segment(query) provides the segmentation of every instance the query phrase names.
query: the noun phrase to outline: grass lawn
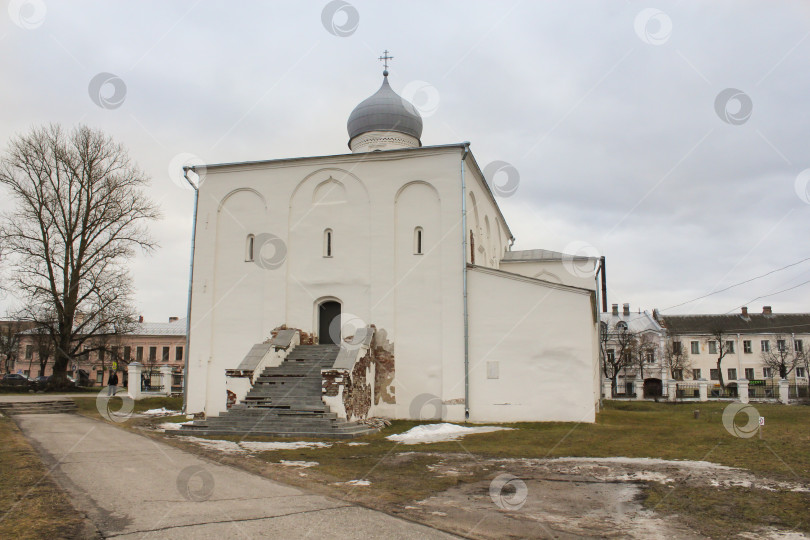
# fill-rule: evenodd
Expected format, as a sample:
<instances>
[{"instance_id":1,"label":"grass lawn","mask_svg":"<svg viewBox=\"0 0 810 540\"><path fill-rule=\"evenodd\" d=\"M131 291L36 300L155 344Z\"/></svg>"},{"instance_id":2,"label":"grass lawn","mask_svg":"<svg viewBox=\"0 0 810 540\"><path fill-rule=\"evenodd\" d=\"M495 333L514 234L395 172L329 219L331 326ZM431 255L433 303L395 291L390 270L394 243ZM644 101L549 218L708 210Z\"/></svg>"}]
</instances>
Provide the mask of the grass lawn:
<instances>
[{"instance_id":1,"label":"grass lawn","mask_svg":"<svg viewBox=\"0 0 810 540\"><path fill-rule=\"evenodd\" d=\"M0 416L0 439L3 443L0 455L0 538L14 539L65 538L86 537L85 521L72 507L66 494L54 483L36 451L31 446L11 419Z\"/></svg>"},{"instance_id":2,"label":"grass lawn","mask_svg":"<svg viewBox=\"0 0 810 540\"><path fill-rule=\"evenodd\" d=\"M255 459L204 452L215 459L261 472L262 464L278 463L282 460L319 462L317 467L308 468L302 477L300 470L268 465L262 472L295 484L320 487L344 498L385 509L419 500L458 484L492 478L493 472L482 467L467 469L467 473L453 477L431 475L428 469L450 454L469 462L489 458L609 457L618 456L707 461L748 470L757 475L788 482L810 484L810 407L763 404L752 404L767 421L762 437L740 438L731 435L723 426L722 415L727 403L701 403L679 404L643 402L607 402L594 424L554 423L530 423L506 424L516 430L470 435L459 441L416 445L403 445L386 440L384 436L405 431L419 423L397 421L380 433L357 440L369 444L356 446L339 443L329 448L273 451L256 454ZM647 483L643 491L645 505L663 514L678 514L695 530L713 537L725 536L733 531L751 530L759 526L773 526L810 532L810 495L806 493L706 487L702 489ZM368 479L373 485L362 489L334 484L358 479ZM193 446L179 437L170 439L174 445ZM737 419L740 424L748 419L741 413ZM213 437L221 439L242 440L234 437Z\"/></svg>"}]
</instances>

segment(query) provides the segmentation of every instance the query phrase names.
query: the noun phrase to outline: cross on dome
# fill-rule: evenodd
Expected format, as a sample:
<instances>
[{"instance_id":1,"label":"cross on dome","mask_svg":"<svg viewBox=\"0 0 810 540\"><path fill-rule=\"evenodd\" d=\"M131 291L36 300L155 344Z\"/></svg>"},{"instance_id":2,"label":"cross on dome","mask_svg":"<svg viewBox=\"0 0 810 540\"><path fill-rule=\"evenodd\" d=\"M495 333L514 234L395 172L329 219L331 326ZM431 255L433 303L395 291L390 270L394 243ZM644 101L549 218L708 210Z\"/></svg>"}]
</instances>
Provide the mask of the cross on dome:
<instances>
[{"instance_id":1,"label":"cross on dome","mask_svg":"<svg viewBox=\"0 0 810 540\"><path fill-rule=\"evenodd\" d=\"M383 54L383 55L378 58L379 60L384 62L384 70L383 75L387 77L388 75L388 60L390 60L394 58L393 56L389 56L389 51L386 49Z\"/></svg>"}]
</instances>

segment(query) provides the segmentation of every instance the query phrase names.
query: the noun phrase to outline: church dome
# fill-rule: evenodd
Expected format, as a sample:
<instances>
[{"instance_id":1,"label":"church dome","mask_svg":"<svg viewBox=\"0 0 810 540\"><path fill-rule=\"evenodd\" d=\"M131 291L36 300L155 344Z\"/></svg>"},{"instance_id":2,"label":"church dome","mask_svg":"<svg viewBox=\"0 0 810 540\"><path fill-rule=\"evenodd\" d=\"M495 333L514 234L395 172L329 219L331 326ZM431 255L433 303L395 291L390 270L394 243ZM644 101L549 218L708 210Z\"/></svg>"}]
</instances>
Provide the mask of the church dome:
<instances>
[{"instance_id":1,"label":"church dome","mask_svg":"<svg viewBox=\"0 0 810 540\"><path fill-rule=\"evenodd\" d=\"M350 139L349 146L354 150L352 142L358 137L364 134L387 132L394 132L406 135L408 140L415 139L415 146L421 146L420 138L422 133L423 125L422 119L419 113L413 105L393 91L388 82L387 72L385 70L383 83L378 91L355 107L350 116L347 123L347 128Z\"/></svg>"}]
</instances>

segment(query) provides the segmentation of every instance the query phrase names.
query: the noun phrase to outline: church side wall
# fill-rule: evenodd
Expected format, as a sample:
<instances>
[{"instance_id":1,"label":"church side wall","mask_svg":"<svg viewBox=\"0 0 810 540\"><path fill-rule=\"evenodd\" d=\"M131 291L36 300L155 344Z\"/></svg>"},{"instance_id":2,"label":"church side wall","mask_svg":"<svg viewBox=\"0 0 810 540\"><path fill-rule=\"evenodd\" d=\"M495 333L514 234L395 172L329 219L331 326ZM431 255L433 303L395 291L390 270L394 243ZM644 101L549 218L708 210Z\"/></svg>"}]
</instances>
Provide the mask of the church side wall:
<instances>
[{"instance_id":1,"label":"church side wall","mask_svg":"<svg viewBox=\"0 0 810 540\"><path fill-rule=\"evenodd\" d=\"M470 314L470 419L475 422L538 421L594 422L599 393L593 377L598 365L596 327L591 296L588 292L554 287L518 277L505 276L486 269L470 269L468 273Z\"/></svg>"},{"instance_id":2,"label":"church side wall","mask_svg":"<svg viewBox=\"0 0 810 540\"><path fill-rule=\"evenodd\" d=\"M576 261L500 261L501 270L555 283L594 290L596 286L594 278L597 262Z\"/></svg>"},{"instance_id":3,"label":"church side wall","mask_svg":"<svg viewBox=\"0 0 810 540\"><path fill-rule=\"evenodd\" d=\"M468 245L467 262L473 263L472 256L473 248L475 252L474 264L497 269L500 260L509 244L509 240L505 225L499 216L499 212L486 190L485 181L478 173L477 169L469 164L466 171L467 201L467 239ZM470 232L472 232L472 242L474 246L470 245Z\"/></svg>"}]
</instances>

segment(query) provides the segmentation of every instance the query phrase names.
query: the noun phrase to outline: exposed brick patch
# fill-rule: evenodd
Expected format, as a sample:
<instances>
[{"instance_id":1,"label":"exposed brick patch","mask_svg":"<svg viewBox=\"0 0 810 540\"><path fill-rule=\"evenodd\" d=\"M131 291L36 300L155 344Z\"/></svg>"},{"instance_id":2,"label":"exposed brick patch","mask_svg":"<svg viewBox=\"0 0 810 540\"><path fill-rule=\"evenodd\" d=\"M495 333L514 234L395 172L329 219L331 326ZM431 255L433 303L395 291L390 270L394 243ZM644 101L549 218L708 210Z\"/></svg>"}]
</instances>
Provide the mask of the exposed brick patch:
<instances>
[{"instance_id":1,"label":"exposed brick patch","mask_svg":"<svg viewBox=\"0 0 810 540\"><path fill-rule=\"evenodd\" d=\"M328 371L322 371L322 395L329 397L334 397L338 395L340 386L344 384L345 382L346 373L341 370L330 370Z\"/></svg>"},{"instance_id":2,"label":"exposed brick patch","mask_svg":"<svg viewBox=\"0 0 810 540\"><path fill-rule=\"evenodd\" d=\"M236 394L230 390L226 390L226 408L229 409L236 403Z\"/></svg>"},{"instance_id":3,"label":"exposed brick patch","mask_svg":"<svg viewBox=\"0 0 810 540\"><path fill-rule=\"evenodd\" d=\"M370 352L372 353L375 364L375 376L374 387L375 405L381 403L392 404L396 403L395 389L393 383L395 376L395 367L394 344L387 340L387 332L383 329L375 330Z\"/></svg>"},{"instance_id":4,"label":"exposed brick patch","mask_svg":"<svg viewBox=\"0 0 810 540\"><path fill-rule=\"evenodd\" d=\"M351 383L344 391L343 398L344 406L346 411L347 417L352 418L364 419L367 418L371 405L371 399L372 389L370 384L366 379L366 375L367 371L371 365L372 359L369 351L365 356L356 362L352 372Z\"/></svg>"}]
</instances>

